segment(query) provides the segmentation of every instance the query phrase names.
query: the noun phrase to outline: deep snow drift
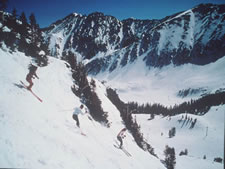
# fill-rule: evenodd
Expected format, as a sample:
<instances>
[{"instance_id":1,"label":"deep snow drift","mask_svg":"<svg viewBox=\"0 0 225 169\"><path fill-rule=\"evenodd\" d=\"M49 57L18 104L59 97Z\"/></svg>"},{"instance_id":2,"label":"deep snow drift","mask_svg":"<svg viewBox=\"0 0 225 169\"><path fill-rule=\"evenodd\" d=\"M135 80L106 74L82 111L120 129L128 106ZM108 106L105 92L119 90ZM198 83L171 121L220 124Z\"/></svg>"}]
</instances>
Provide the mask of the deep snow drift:
<instances>
[{"instance_id":1,"label":"deep snow drift","mask_svg":"<svg viewBox=\"0 0 225 169\"><path fill-rule=\"evenodd\" d=\"M101 83L97 82L97 92L102 102L103 109L109 113L109 120L111 123L111 127L107 128L98 123L93 121L88 118L89 115L79 116L82 130L87 136L80 135L80 131L75 127L75 122L72 118L72 109L76 106L80 106L80 100L71 91L72 82L71 73L64 62L53 58L49 58L49 65L46 67L38 68L37 73L40 78L34 80L33 90L37 95L43 99L43 103L39 102L30 92L25 89L20 88L20 80L26 82L25 79L31 59L20 52L10 54L7 50L0 49L0 86L1 90L0 103L0 167L7 168L44 168L48 169L53 168L55 169L90 168L102 169L107 167L109 169L122 168L127 169L148 168L161 169L165 168L159 159L140 149L133 140L132 136L128 132L124 142L124 147L132 154L132 158L127 156L120 150L112 146L115 142L117 133L124 127L118 111L105 96L105 88Z\"/></svg>"}]
</instances>

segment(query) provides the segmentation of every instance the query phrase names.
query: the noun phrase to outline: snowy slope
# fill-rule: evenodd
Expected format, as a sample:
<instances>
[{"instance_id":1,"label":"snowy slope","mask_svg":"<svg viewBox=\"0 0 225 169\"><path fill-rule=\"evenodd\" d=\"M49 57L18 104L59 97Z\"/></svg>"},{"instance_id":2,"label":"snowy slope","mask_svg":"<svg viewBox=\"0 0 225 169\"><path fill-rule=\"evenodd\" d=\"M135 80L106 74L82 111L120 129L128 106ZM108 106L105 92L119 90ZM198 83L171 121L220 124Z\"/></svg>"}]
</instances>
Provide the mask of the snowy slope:
<instances>
[{"instance_id":1,"label":"snowy slope","mask_svg":"<svg viewBox=\"0 0 225 169\"><path fill-rule=\"evenodd\" d=\"M141 60L132 63L118 69L110 73L106 72L102 72L95 76L99 81L104 81L106 85L116 89L121 99L126 102L132 101L136 101L140 103L158 103L169 106L181 103L188 100L200 98L202 94L213 93L219 90L224 92L225 88L225 66L225 57L222 58L213 63L204 66L200 66L191 64L187 64L179 66L170 65L162 68L153 68L149 69L145 67L145 63ZM154 120L149 121L149 115L135 115L138 123L141 127L141 131L148 143L150 143L161 160L165 158L163 152L165 150L165 146L168 145L175 148L176 154L176 168L181 169L191 168L196 169L223 169L224 164L213 162L214 158L219 157L224 158L224 125L225 105L211 108L209 112L203 116L187 115L192 119L197 119L196 125L193 129L189 129L191 123L178 122L181 118L183 114L169 118L163 118L160 116L156 116ZM198 92L190 94L183 98L178 96L178 92L189 89L196 89ZM168 132L172 127L176 127L176 136L172 138L168 138ZM188 151L188 156L179 156L179 153L187 149ZM202 158L206 155L206 159Z\"/></svg>"},{"instance_id":2,"label":"snowy slope","mask_svg":"<svg viewBox=\"0 0 225 169\"><path fill-rule=\"evenodd\" d=\"M105 88L101 83L97 83L97 92L102 102L103 109L109 113L109 119L111 123L111 128L104 127L98 123L90 120L87 114L83 116L79 116L82 130L87 136L81 135L79 130L75 127L75 123L72 117L72 109L76 106L80 106L80 101L71 91L72 80L70 71L66 67L64 62L53 58L49 58L49 65L38 69L37 73L40 79L34 79L33 91L44 100L41 104L31 93L24 89L18 88L22 79L25 83L25 78L28 71L27 67L31 59L20 52L10 53L5 50L0 49L0 86L1 90L0 103L0 167L7 168L44 168L48 169L52 168L56 169L85 168L107 168L111 169L122 168L126 169L149 168L160 169L165 168L160 162L160 160L150 155L142 150L138 147L129 133L124 141L124 146L133 156L128 158L121 150L116 149L113 145L115 142L116 136L120 129L124 127L118 111L105 96Z\"/></svg>"},{"instance_id":3,"label":"snowy slope","mask_svg":"<svg viewBox=\"0 0 225 169\"><path fill-rule=\"evenodd\" d=\"M215 62L204 66L200 66L191 64L187 64L179 66L170 65L162 68L153 68L149 69L145 67L144 61L140 60L132 64L127 65L110 73L106 72L99 73L95 77L101 81L106 81L109 86L116 89L121 99L126 102L131 101L136 101L140 103L159 103L168 106L181 103L188 100L199 98L203 94L211 93L215 93L215 91L225 89L225 66L225 56ZM179 91L185 90L190 88L200 90L196 93L183 98L178 96Z\"/></svg>"},{"instance_id":4,"label":"snowy slope","mask_svg":"<svg viewBox=\"0 0 225 169\"><path fill-rule=\"evenodd\" d=\"M182 116L185 117L185 114L181 114L170 118L164 118L156 115L154 119L149 121L149 115L135 115L138 122L141 126L141 129L144 134L145 139L155 148L157 154L163 159L163 151L165 150L165 146L168 145L175 148L176 158L176 168L181 168L212 169L222 169L224 164L213 162L214 158L219 157L224 158L224 123L225 106L212 107L208 113L203 116L199 116L187 114L187 118L198 119L193 129L189 129L191 124L190 122L188 123L183 120L179 122L178 120L182 119ZM176 132L175 137L169 138L168 133L172 127L176 127ZM188 150L188 156L179 156L180 152L186 149ZM206 159L203 159L204 155L206 156Z\"/></svg>"}]
</instances>

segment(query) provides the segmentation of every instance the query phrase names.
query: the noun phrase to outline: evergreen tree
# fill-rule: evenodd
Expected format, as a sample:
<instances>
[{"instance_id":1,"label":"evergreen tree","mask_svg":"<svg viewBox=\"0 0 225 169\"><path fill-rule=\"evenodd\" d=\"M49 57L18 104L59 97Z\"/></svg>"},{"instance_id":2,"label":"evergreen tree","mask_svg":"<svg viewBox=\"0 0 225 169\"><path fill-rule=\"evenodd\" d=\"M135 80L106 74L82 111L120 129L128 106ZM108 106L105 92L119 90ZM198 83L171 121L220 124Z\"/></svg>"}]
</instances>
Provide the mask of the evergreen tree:
<instances>
[{"instance_id":1,"label":"evergreen tree","mask_svg":"<svg viewBox=\"0 0 225 169\"><path fill-rule=\"evenodd\" d=\"M76 70L77 62L75 54L70 51L68 53L64 52L63 55L62 59L68 62L71 68L71 69Z\"/></svg>"},{"instance_id":2,"label":"evergreen tree","mask_svg":"<svg viewBox=\"0 0 225 169\"><path fill-rule=\"evenodd\" d=\"M5 10L7 7L8 0L0 0L0 10L5 11Z\"/></svg>"},{"instance_id":3,"label":"evergreen tree","mask_svg":"<svg viewBox=\"0 0 225 169\"><path fill-rule=\"evenodd\" d=\"M36 43L37 46L38 40L38 35L39 31L38 33L39 27L36 21L36 19L34 13L31 13L30 17L29 18L30 22L31 34L31 41L32 43Z\"/></svg>"},{"instance_id":4,"label":"evergreen tree","mask_svg":"<svg viewBox=\"0 0 225 169\"><path fill-rule=\"evenodd\" d=\"M28 49L28 45L26 41L26 39L28 36L28 25L26 16L24 12L22 12L19 18L19 19L22 23L22 24L18 26L18 34L19 32L21 36L19 42L18 47L19 51L26 53L27 53Z\"/></svg>"},{"instance_id":5,"label":"evergreen tree","mask_svg":"<svg viewBox=\"0 0 225 169\"><path fill-rule=\"evenodd\" d=\"M169 131L169 138L171 138L175 136L176 132L176 128L174 127L170 130Z\"/></svg>"},{"instance_id":6,"label":"evergreen tree","mask_svg":"<svg viewBox=\"0 0 225 169\"><path fill-rule=\"evenodd\" d=\"M182 150L179 155L181 156L184 155L188 155L188 150L186 148L183 152Z\"/></svg>"},{"instance_id":7,"label":"evergreen tree","mask_svg":"<svg viewBox=\"0 0 225 169\"><path fill-rule=\"evenodd\" d=\"M132 116L132 111L134 110L136 103L130 103L126 104L122 101L120 99L118 95L115 90L111 89L112 88L107 88L107 96L111 101L117 108L120 112L120 114L126 126L126 127L131 133L134 138L135 141L139 147L153 155L156 156L156 155L154 152L154 148L150 147L152 146L144 140L143 135L140 131L140 127L137 122L135 118L134 120ZM132 110L130 110L131 108L129 107L132 107ZM139 111L138 109L137 111Z\"/></svg>"},{"instance_id":8,"label":"evergreen tree","mask_svg":"<svg viewBox=\"0 0 225 169\"><path fill-rule=\"evenodd\" d=\"M31 13L30 17L29 18L31 27L34 27L34 29L37 24L36 19L34 13Z\"/></svg>"},{"instance_id":9,"label":"evergreen tree","mask_svg":"<svg viewBox=\"0 0 225 169\"><path fill-rule=\"evenodd\" d=\"M15 33L16 27L16 18L13 17L15 16L8 15L5 15L5 17L3 21L2 22L3 25L8 27L8 28L13 31L7 32L2 32L1 30L1 35L2 39L9 48L13 51L14 51L17 45L16 44L16 31ZM15 15L16 12L14 10L14 15ZM2 17L4 16L3 14Z\"/></svg>"},{"instance_id":10,"label":"evergreen tree","mask_svg":"<svg viewBox=\"0 0 225 169\"><path fill-rule=\"evenodd\" d=\"M12 17L8 18L8 26L7 24L8 27L13 29L14 32L16 32L18 27L17 25L18 25L16 22L18 14L17 16L17 12L15 8L14 8L12 12Z\"/></svg>"},{"instance_id":11,"label":"evergreen tree","mask_svg":"<svg viewBox=\"0 0 225 169\"><path fill-rule=\"evenodd\" d=\"M165 161L164 161L167 168L168 169L174 169L175 167L176 162L175 159L176 161L175 153L175 149L170 147L167 145L166 146L166 147L164 151L165 159Z\"/></svg>"},{"instance_id":12,"label":"evergreen tree","mask_svg":"<svg viewBox=\"0 0 225 169\"><path fill-rule=\"evenodd\" d=\"M19 19L22 23L19 27L18 31L20 34L22 39L23 37L25 39L28 35L28 24L26 16L24 12L22 12L19 18Z\"/></svg>"},{"instance_id":13,"label":"evergreen tree","mask_svg":"<svg viewBox=\"0 0 225 169\"><path fill-rule=\"evenodd\" d=\"M75 81L74 82L75 84L72 88L72 90L76 96L80 97L82 102L87 106L90 111L90 114L95 120L104 124L108 127L109 127L108 121L107 118L107 112L104 112L101 106L101 100L100 100L95 92L95 83L92 79L90 86L87 78L87 74L84 65L80 62L81 63L77 63L76 58L73 53L68 53L68 55L61 57L65 59L66 59L69 63L73 73L72 76Z\"/></svg>"},{"instance_id":14,"label":"evergreen tree","mask_svg":"<svg viewBox=\"0 0 225 169\"><path fill-rule=\"evenodd\" d=\"M22 12L19 19L21 20L22 24L22 25L27 26L28 24L26 16L24 12Z\"/></svg>"},{"instance_id":15,"label":"evergreen tree","mask_svg":"<svg viewBox=\"0 0 225 169\"><path fill-rule=\"evenodd\" d=\"M15 21L17 19L18 15L17 14L17 10L14 8L12 12L12 17Z\"/></svg>"},{"instance_id":16,"label":"evergreen tree","mask_svg":"<svg viewBox=\"0 0 225 169\"><path fill-rule=\"evenodd\" d=\"M148 120L150 120L154 119L155 115L152 113L151 112L150 117Z\"/></svg>"},{"instance_id":17,"label":"evergreen tree","mask_svg":"<svg viewBox=\"0 0 225 169\"><path fill-rule=\"evenodd\" d=\"M31 41L28 49L28 53L26 53L32 57L36 58L38 63L41 62L42 58L39 55L41 44L42 39L41 32L39 26L36 21L36 19L34 13L32 13L29 18L30 25L30 29L31 33L29 35Z\"/></svg>"},{"instance_id":18,"label":"evergreen tree","mask_svg":"<svg viewBox=\"0 0 225 169\"><path fill-rule=\"evenodd\" d=\"M4 25L5 17L5 16L3 12L4 12L7 7L8 0L0 0L0 11L4 11L0 13L0 20ZM0 29L0 33L2 34L2 26ZM2 39L1 36L0 39Z\"/></svg>"}]
</instances>

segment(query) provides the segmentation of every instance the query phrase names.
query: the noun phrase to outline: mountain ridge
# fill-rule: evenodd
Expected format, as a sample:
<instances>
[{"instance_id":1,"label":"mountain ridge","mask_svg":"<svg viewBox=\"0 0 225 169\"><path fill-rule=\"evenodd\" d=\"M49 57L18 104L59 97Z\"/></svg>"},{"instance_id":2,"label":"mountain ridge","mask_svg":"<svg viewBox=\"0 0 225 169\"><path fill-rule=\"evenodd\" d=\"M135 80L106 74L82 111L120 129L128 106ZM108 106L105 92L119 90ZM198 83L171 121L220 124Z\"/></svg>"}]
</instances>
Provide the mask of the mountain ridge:
<instances>
[{"instance_id":1,"label":"mountain ridge","mask_svg":"<svg viewBox=\"0 0 225 169\"><path fill-rule=\"evenodd\" d=\"M225 39L225 23L224 5L200 4L194 8L168 16L160 20L142 20L129 18L121 21L114 17L109 15L105 15L100 12L92 13L86 16L70 14L62 20L52 29L47 29L44 34L52 56L61 57L70 51L78 58L85 61L88 72L92 74L97 74L101 71L112 71L119 67L123 67L128 64L133 62L142 57L147 67L161 67L172 63L178 65L189 63L200 65L204 65L215 61L225 55L224 45L222 43Z\"/></svg>"}]
</instances>

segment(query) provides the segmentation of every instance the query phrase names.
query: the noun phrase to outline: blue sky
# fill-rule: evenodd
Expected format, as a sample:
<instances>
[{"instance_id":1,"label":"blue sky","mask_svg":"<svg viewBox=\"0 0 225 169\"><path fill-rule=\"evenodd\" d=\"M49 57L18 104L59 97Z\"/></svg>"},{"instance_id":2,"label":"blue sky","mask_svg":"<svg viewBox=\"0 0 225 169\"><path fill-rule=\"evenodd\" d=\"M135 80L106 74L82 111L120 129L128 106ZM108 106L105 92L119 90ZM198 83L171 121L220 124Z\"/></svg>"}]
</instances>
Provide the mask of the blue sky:
<instances>
[{"instance_id":1,"label":"blue sky","mask_svg":"<svg viewBox=\"0 0 225 169\"><path fill-rule=\"evenodd\" d=\"M16 8L19 16L23 10L27 17L33 12L40 27L46 27L57 20L63 18L71 13L79 13L83 15L87 15L93 12L102 12L106 15L111 15L115 17L120 20L126 19L132 17L139 19L160 19L172 14L189 9L201 3L209 3L220 4L225 3L224 0L9 0L8 9L11 12L13 8Z\"/></svg>"}]
</instances>

